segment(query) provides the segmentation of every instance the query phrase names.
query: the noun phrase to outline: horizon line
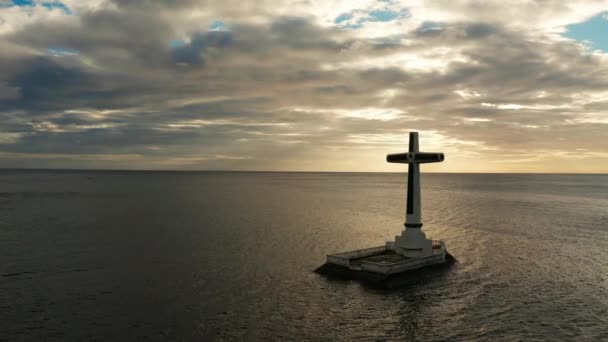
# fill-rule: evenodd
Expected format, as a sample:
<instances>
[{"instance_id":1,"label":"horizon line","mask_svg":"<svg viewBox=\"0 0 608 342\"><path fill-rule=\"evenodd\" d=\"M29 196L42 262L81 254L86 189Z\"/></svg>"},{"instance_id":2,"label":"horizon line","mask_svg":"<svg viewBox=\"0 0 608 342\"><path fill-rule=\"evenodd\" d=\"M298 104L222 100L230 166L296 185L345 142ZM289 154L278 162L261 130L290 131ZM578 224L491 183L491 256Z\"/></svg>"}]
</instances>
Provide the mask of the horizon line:
<instances>
[{"instance_id":1,"label":"horizon line","mask_svg":"<svg viewBox=\"0 0 608 342\"><path fill-rule=\"evenodd\" d=\"M70 171L93 172L180 172L197 172L218 173L222 172L243 173L371 173L385 174L400 173L407 173L407 171L316 171L304 170L300 171L288 170L232 170L228 169L224 170L207 169L209 170L185 169L114 169L94 168L90 169L76 168L10 168L0 167L0 172L5 171ZM506 172L448 172L439 172L429 171L423 173L430 174L537 174L541 175L545 174L560 175L608 175L608 172L601 173L593 172Z\"/></svg>"}]
</instances>

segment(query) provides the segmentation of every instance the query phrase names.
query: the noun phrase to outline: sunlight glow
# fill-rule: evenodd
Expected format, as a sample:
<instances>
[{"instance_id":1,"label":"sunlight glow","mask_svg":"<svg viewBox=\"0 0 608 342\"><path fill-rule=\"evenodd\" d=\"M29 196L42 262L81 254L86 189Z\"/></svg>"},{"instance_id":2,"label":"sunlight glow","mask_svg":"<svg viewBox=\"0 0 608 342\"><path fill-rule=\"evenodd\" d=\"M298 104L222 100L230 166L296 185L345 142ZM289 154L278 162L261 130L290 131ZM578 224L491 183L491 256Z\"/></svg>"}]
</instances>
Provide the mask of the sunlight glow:
<instances>
[{"instance_id":1,"label":"sunlight glow","mask_svg":"<svg viewBox=\"0 0 608 342\"><path fill-rule=\"evenodd\" d=\"M331 63L326 63L321 66L323 70L359 69L363 70L373 68L399 68L407 71L422 72L436 72L445 73L449 65L456 62L465 63L474 63L459 53L456 49L442 48L435 48L423 53L399 53L347 62Z\"/></svg>"}]
</instances>

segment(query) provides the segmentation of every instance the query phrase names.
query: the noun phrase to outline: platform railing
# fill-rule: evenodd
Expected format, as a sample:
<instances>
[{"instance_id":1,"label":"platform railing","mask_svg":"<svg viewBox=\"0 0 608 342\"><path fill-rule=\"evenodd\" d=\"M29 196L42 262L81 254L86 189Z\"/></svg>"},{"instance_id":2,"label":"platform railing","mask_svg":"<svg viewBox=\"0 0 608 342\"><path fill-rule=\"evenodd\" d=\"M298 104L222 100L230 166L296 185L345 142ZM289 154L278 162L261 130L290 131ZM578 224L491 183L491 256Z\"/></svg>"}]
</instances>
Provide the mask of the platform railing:
<instances>
[{"instance_id":1,"label":"platform railing","mask_svg":"<svg viewBox=\"0 0 608 342\"><path fill-rule=\"evenodd\" d=\"M435 249L439 249L443 247L444 246L444 242L440 240L432 240L432 248Z\"/></svg>"}]
</instances>

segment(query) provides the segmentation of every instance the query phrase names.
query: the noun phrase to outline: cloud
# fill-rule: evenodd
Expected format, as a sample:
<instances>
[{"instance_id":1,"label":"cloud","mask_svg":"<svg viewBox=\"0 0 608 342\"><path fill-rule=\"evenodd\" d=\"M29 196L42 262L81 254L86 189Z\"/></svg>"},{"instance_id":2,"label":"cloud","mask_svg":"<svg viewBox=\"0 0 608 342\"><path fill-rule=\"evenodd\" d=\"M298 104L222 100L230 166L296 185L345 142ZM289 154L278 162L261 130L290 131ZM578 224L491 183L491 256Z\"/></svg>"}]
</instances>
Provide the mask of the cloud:
<instances>
[{"instance_id":1,"label":"cloud","mask_svg":"<svg viewBox=\"0 0 608 342\"><path fill-rule=\"evenodd\" d=\"M217 30L204 33L198 32L192 36L188 44L180 45L173 48L173 59L176 64L195 65L197 66L205 64L203 58L201 55L207 48L224 48L230 45L232 41L232 36L230 32Z\"/></svg>"},{"instance_id":2,"label":"cloud","mask_svg":"<svg viewBox=\"0 0 608 342\"><path fill-rule=\"evenodd\" d=\"M407 131L420 130L425 148L442 150L450 155L450 164L434 166L435 170L460 171L513 171L509 163L517 158L519 171L540 170L547 160L528 157L537 151L552 161L548 165L567 160L564 151L581 148L580 155L592 161L588 169L593 172L608 166L604 145L608 104L608 56L589 52L583 44L559 36L567 24L584 21L602 11L598 2L588 2L575 8L557 1L527 1L516 5L499 2L411 2L341 1L278 2L118 1L62 2L73 14L44 7L19 8L12 6L0 10L0 167L88 167L329 170L395 170L383 162L384 154L406 147Z\"/></svg>"}]
</instances>

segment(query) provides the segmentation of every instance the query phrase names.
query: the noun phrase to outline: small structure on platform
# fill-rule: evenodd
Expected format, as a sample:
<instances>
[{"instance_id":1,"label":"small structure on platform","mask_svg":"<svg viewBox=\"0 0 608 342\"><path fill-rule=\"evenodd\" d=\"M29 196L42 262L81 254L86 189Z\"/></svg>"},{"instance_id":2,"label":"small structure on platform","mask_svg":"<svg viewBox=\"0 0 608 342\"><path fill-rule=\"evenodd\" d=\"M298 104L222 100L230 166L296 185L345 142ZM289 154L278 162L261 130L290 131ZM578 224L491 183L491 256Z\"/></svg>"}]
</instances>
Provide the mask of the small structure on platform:
<instances>
[{"instance_id":1,"label":"small structure on platform","mask_svg":"<svg viewBox=\"0 0 608 342\"><path fill-rule=\"evenodd\" d=\"M383 280L390 276L432 265L443 264L454 259L449 255L444 241L428 239L422 230L421 207L420 164L425 163L442 162L444 158L444 153L435 153L419 152L418 132L411 132L409 136L409 149L408 153L391 154L387 155L387 162L408 164L407 200L404 230L393 241L389 241L383 246L327 255L327 262L316 271L320 273L343 275L372 280Z\"/></svg>"}]
</instances>

